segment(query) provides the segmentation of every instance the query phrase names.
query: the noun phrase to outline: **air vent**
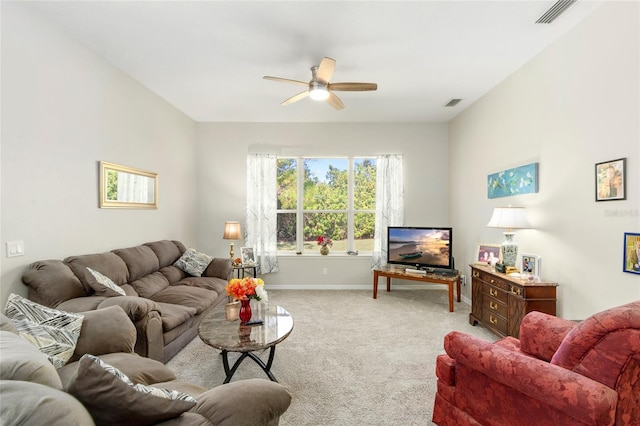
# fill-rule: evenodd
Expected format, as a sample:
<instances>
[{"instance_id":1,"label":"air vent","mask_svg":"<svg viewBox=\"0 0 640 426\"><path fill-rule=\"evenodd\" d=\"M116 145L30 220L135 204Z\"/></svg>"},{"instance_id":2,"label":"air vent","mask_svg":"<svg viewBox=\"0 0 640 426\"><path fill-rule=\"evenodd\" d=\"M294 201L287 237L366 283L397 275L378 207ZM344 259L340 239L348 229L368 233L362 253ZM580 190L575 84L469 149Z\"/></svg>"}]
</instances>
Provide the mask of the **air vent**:
<instances>
[{"instance_id":1,"label":"air vent","mask_svg":"<svg viewBox=\"0 0 640 426\"><path fill-rule=\"evenodd\" d=\"M444 106L448 107L452 107L458 104L462 99L452 99Z\"/></svg>"},{"instance_id":2,"label":"air vent","mask_svg":"<svg viewBox=\"0 0 640 426\"><path fill-rule=\"evenodd\" d=\"M541 24L547 24L551 23L577 0L559 0L536 21L536 23Z\"/></svg>"}]
</instances>

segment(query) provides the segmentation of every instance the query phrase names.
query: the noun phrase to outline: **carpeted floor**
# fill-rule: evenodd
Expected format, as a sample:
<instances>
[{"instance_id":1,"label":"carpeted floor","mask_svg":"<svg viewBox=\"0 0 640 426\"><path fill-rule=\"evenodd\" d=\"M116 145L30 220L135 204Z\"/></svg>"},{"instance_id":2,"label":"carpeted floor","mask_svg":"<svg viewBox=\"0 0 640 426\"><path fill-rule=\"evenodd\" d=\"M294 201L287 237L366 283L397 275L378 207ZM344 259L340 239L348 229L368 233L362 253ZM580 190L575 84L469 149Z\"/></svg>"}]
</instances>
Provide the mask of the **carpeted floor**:
<instances>
[{"instance_id":1,"label":"carpeted floor","mask_svg":"<svg viewBox=\"0 0 640 426\"><path fill-rule=\"evenodd\" d=\"M451 330L463 331L494 342L498 338L480 326L473 327L468 324L469 305L455 302L455 313L448 312L447 292L436 290L396 290L389 293L381 291L377 300L372 299L371 291L273 290L269 292L269 303L284 306L294 317L294 328L290 336L277 347L272 371L280 383L287 387L293 396L292 404L280 421L282 426L323 425L430 425L436 385L435 360L437 355L443 353L443 337ZM178 376L210 388L222 384L224 375L221 358L218 351L195 339L167 364ZM233 381L266 376L253 361L246 359L233 377ZM268 350L260 355L266 361ZM236 359L230 355L230 363Z\"/></svg>"}]
</instances>

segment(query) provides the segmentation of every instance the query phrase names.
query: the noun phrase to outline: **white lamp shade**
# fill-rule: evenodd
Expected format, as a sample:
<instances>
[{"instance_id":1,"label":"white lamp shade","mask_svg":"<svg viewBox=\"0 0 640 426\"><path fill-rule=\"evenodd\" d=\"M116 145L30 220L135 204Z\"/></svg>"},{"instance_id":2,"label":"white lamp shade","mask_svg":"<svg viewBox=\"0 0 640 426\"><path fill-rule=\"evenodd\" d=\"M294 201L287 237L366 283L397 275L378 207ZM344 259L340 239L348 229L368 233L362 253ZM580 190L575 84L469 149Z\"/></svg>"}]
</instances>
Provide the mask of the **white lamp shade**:
<instances>
[{"instance_id":1,"label":"white lamp shade","mask_svg":"<svg viewBox=\"0 0 640 426\"><path fill-rule=\"evenodd\" d=\"M526 217L526 213L524 207L502 207L494 208L493 214L487 226L491 227L512 229L525 228L530 228L530 225Z\"/></svg>"},{"instance_id":2,"label":"white lamp shade","mask_svg":"<svg viewBox=\"0 0 640 426\"><path fill-rule=\"evenodd\" d=\"M225 224L223 239L234 240L238 240L241 236L241 232L240 223L236 221L226 221Z\"/></svg>"}]
</instances>

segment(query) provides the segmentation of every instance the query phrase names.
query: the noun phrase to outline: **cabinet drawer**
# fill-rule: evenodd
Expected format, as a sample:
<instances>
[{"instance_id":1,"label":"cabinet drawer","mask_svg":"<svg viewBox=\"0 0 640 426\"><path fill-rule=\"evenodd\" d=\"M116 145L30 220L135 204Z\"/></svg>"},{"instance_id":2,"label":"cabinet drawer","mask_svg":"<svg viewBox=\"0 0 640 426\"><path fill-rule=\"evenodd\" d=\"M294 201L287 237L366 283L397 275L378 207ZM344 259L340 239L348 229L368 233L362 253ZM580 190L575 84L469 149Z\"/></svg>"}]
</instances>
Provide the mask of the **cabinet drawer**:
<instances>
[{"instance_id":1,"label":"cabinet drawer","mask_svg":"<svg viewBox=\"0 0 640 426\"><path fill-rule=\"evenodd\" d=\"M483 297L483 308L484 312L492 313L494 316L498 315L506 319L508 315L508 310L507 305L498 301L497 299L488 297Z\"/></svg>"},{"instance_id":2,"label":"cabinet drawer","mask_svg":"<svg viewBox=\"0 0 640 426\"><path fill-rule=\"evenodd\" d=\"M507 292L497 287L484 283L483 286L483 293L489 297L487 298L492 298L497 300L506 305L508 301L508 296Z\"/></svg>"},{"instance_id":3,"label":"cabinet drawer","mask_svg":"<svg viewBox=\"0 0 640 426\"><path fill-rule=\"evenodd\" d=\"M502 335L507 335L508 325L507 320L503 317L497 314L493 311L487 309L483 309L483 321L486 325L495 329Z\"/></svg>"}]
</instances>

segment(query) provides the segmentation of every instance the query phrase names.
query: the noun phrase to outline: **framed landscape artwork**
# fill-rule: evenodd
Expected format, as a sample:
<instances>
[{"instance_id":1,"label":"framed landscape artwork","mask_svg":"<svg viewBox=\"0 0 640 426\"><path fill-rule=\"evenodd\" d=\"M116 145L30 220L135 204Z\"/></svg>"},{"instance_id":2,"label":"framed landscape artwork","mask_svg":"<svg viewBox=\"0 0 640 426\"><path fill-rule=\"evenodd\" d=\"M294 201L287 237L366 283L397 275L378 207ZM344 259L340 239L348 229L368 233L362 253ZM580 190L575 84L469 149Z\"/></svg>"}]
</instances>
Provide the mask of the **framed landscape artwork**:
<instances>
[{"instance_id":1,"label":"framed landscape artwork","mask_svg":"<svg viewBox=\"0 0 640 426\"><path fill-rule=\"evenodd\" d=\"M596 200L596 202L603 201L626 200L626 157L620 159L597 163L595 166Z\"/></svg>"},{"instance_id":2,"label":"framed landscape artwork","mask_svg":"<svg viewBox=\"0 0 640 426\"><path fill-rule=\"evenodd\" d=\"M640 274L640 233L624 233L624 256L623 271L629 273Z\"/></svg>"},{"instance_id":3,"label":"framed landscape artwork","mask_svg":"<svg viewBox=\"0 0 640 426\"><path fill-rule=\"evenodd\" d=\"M500 245L496 244L489 244L481 243L477 246L474 264L491 264L496 262L499 260L500 250Z\"/></svg>"}]
</instances>

